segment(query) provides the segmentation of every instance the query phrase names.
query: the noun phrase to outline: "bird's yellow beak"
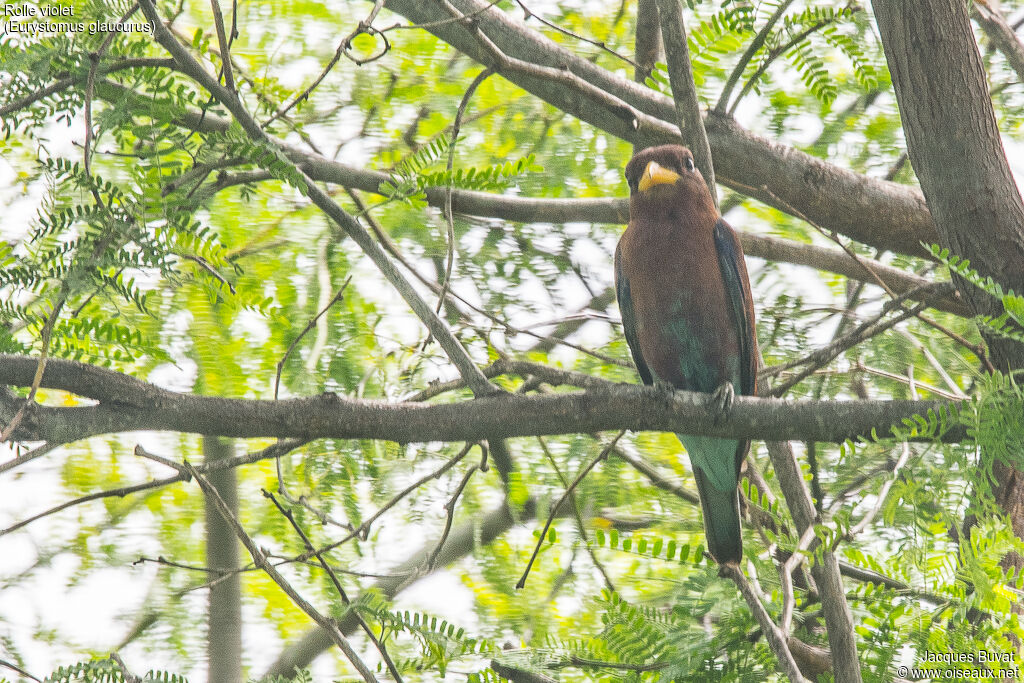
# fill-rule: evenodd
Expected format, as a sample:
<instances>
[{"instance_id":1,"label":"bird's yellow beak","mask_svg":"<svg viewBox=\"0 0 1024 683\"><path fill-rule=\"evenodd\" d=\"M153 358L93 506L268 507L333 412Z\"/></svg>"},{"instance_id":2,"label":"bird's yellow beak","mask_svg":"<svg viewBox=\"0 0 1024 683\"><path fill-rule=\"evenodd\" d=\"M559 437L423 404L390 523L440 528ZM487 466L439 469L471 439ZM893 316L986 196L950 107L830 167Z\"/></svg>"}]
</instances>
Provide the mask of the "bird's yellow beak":
<instances>
[{"instance_id":1,"label":"bird's yellow beak","mask_svg":"<svg viewBox=\"0 0 1024 683\"><path fill-rule=\"evenodd\" d=\"M650 188L656 185L667 184L674 184L680 177L680 175L671 170L661 166L652 160L647 165L638 183L638 188L640 192L645 192Z\"/></svg>"}]
</instances>

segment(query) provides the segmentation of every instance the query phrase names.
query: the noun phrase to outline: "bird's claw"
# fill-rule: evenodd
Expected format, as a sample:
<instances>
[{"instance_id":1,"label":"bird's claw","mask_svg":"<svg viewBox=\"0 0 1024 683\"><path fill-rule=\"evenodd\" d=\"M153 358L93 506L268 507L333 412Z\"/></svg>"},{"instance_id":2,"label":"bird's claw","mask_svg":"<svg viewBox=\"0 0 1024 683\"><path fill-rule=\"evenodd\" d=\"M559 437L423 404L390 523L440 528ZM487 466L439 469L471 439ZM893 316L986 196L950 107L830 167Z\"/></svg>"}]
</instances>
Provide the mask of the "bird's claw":
<instances>
[{"instance_id":1,"label":"bird's claw","mask_svg":"<svg viewBox=\"0 0 1024 683\"><path fill-rule=\"evenodd\" d=\"M735 396L735 390L733 384L727 381L722 383L711 395L709 405L716 411L715 421L719 422L726 417L731 410Z\"/></svg>"},{"instance_id":2,"label":"bird's claw","mask_svg":"<svg viewBox=\"0 0 1024 683\"><path fill-rule=\"evenodd\" d=\"M659 379L655 379L652 386L665 397L670 400L676 391L675 387L666 381Z\"/></svg>"}]
</instances>

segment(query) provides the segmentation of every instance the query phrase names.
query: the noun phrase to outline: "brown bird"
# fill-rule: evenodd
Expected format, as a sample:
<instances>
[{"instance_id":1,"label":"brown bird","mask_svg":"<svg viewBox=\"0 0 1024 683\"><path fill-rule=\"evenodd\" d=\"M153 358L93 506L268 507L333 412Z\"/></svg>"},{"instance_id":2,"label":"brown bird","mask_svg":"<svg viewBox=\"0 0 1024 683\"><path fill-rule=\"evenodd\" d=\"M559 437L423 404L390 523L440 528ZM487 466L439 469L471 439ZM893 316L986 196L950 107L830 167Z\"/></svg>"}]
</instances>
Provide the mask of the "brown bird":
<instances>
[{"instance_id":1,"label":"brown bird","mask_svg":"<svg viewBox=\"0 0 1024 683\"><path fill-rule=\"evenodd\" d=\"M721 411L729 408L734 394L756 394L757 347L751 291L742 250L735 233L719 214L689 149L673 144L641 150L627 165L625 174L630 190L630 222L617 247L615 258L616 288L626 339L644 384L665 384L675 388L712 394ZM749 441L676 434L690 456L701 502L708 550L718 563L738 563L742 555L738 486L741 465L749 448Z\"/></svg>"}]
</instances>

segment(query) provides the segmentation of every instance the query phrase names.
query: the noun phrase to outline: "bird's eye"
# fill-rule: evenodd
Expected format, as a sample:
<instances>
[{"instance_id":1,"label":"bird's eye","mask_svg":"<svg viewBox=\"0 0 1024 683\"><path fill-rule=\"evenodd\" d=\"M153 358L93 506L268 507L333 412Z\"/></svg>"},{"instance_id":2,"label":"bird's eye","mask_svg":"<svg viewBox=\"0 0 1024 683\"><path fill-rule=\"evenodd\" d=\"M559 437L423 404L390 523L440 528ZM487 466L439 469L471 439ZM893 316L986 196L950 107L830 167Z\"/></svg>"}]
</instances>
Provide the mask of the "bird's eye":
<instances>
[{"instance_id":1,"label":"bird's eye","mask_svg":"<svg viewBox=\"0 0 1024 683\"><path fill-rule=\"evenodd\" d=\"M685 168L689 171L693 171L695 167L692 157L686 157L684 161Z\"/></svg>"}]
</instances>

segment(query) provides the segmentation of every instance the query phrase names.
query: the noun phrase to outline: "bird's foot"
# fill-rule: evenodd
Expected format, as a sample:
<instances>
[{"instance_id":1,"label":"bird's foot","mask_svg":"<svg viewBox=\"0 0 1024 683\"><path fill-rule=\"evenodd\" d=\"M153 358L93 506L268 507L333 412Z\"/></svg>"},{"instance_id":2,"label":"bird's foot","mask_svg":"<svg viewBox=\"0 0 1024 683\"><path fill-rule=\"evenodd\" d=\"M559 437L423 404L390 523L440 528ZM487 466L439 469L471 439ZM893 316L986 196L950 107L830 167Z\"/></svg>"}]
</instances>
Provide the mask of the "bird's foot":
<instances>
[{"instance_id":1,"label":"bird's foot","mask_svg":"<svg viewBox=\"0 0 1024 683\"><path fill-rule=\"evenodd\" d=\"M734 577L738 574L742 575L742 571L738 563L734 562L724 563L718 565L718 576L721 578L725 578L730 579Z\"/></svg>"},{"instance_id":2,"label":"bird's foot","mask_svg":"<svg viewBox=\"0 0 1024 683\"><path fill-rule=\"evenodd\" d=\"M721 422L730 412L735 398L735 389L731 382L725 381L710 395L709 406L715 410L715 423Z\"/></svg>"},{"instance_id":3,"label":"bird's foot","mask_svg":"<svg viewBox=\"0 0 1024 683\"><path fill-rule=\"evenodd\" d=\"M657 390L665 392L670 393L675 392L675 388L669 383L659 378L654 380L653 385Z\"/></svg>"},{"instance_id":4,"label":"bird's foot","mask_svg":"<svg viewBox=\"0 0 1024 683\"><path fill-rule=\"evenodd\" d=\"M655 390L658 391L662 399L668 402L671 402L676 391L675 387L666 381L659 379L655 379L652 385Z\"/></svg>"}]
</instances>

